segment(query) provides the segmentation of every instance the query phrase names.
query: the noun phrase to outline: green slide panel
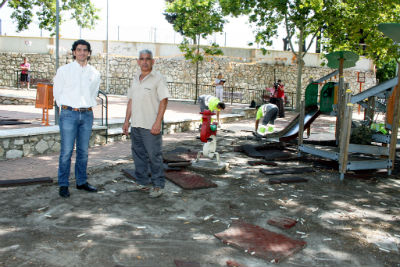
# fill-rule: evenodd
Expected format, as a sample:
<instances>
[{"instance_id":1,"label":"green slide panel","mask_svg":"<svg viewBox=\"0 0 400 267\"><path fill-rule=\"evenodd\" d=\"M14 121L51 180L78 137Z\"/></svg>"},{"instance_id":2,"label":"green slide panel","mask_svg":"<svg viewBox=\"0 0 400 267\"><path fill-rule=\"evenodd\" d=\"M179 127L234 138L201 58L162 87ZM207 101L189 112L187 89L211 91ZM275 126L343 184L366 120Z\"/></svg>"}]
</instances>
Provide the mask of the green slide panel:
<instances>
[{"instance_id":1,"label":"green slide panel","mask_svg":"<svg viewBox=\"0 0 400 267\"><path fill-rule=\"evenodd\" d=\"M317 106L318 102L318 83L310 83L307 87L305 93L305 106L306 108L310 106Z\"/></svg>"},{"instance_id":2,"label":"green slide panel","mask_svg":"<svg viewBox=\"0 0 400 267\"><path fill-rule=\"evenodd\" d=\"M335 82L329 82L325 84L321 90L320 101L320 111L325 114L328 114L332 112L333 111L333 107L332 106L334 103L334 94L335 88L334 90L335 84Z\"/></svg>"}]
</instances>

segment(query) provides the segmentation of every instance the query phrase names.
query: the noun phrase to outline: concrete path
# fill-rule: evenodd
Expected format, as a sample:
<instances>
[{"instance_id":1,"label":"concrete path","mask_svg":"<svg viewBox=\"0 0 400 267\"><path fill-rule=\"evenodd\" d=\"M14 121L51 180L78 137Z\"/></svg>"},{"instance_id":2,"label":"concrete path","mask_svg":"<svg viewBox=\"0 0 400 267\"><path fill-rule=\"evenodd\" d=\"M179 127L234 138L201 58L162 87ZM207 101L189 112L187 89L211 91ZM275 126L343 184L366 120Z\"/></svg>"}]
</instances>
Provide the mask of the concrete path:
<instances>
[{"instance_id":1,"label":"concrete path","mask_svg":"<svg viewBox=\"0 0 400 267\"><path fill-rule=\"evenodd\" d=\"M0 119L16 119L27 122L32 124L8 125L0 126L0 130L5 129L9 129L33 127L41 125L42 115L42 109L36 108L32 105L0 105ZM194 101L187 101L170 99L164 118L167 121L181 120L190 118L191 119L202 116L199 113L199 105L194 105ZM125 119L127 98L125 96L109 95L108 100L109 107L108 110L108 117L110 121L117 120L121 120ZM19 89L21 90L0 88L0 96L25 97L35 99L36 95L36 90L32 89L28 90L24 89ZM233 108L241 108L249 106L245 104L232 104L234 105L227 104L226 108L222 114L230 114ZM98 106L95 107L94 114L95 119L101 119L101 102L98 100ZM49 111L49 117L50 125L54 125L54 108Z\"/></svg>"}]
</instances>

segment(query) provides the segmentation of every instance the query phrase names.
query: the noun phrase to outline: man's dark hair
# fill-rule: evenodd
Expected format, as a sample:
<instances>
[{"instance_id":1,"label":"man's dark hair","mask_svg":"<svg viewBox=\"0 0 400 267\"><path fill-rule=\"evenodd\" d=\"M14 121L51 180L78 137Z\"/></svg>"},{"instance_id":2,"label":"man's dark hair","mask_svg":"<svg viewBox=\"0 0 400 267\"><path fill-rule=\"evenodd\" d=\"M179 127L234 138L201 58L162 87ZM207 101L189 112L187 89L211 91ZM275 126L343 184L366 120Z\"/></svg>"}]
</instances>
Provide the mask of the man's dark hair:
<instances>
[{"instance_id":1,"label":"man's dark hair","mask_svg":"<svg viewBox=\"0 0 400 267\"><path fill-rule=\"evenodd\" d=\"M92 53L91 47L90 43L82 39L78 40L73 43L71 51L75 51L78 45L83 45L87 46L87 48L90 54ZM76 58L73 54L73 59L77 59ZM90 58L90 56L88 56L88 61Z\"/></svg>"},{"instance_id":2,"label":"man's dark hair","mask_svg":"<svg viewBox=\"0 0 400 267\"><path fill-rule=\"evenodd\" d=\"M224 110L225 108L225 104L223 102L219 102L217 106L218 106L222 109Z\"/></svg>"}]
</instances>

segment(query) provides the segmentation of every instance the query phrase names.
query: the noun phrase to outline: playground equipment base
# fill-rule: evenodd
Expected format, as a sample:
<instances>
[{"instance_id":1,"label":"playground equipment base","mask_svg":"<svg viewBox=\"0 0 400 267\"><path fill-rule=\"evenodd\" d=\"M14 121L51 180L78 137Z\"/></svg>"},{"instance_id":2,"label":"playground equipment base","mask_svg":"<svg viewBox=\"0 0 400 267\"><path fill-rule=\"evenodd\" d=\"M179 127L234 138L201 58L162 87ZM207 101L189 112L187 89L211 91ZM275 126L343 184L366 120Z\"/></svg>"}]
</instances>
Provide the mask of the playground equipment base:
<instances>
[{"instance_id":1,"label":"playground equipment base","mask_svg":"<svg viewBox=\"0 0 400 267\"><path fill-rule=\"evenodd\" d=\"M205 158L201 158L197 160L199 161L193 160L191 165L187 167L194 171L204 172L209 173L215 173L217 174L224 173L228 170L229 164L225 162L221 161L219 163L214 159Z\"/></svg>"}]
</instances>

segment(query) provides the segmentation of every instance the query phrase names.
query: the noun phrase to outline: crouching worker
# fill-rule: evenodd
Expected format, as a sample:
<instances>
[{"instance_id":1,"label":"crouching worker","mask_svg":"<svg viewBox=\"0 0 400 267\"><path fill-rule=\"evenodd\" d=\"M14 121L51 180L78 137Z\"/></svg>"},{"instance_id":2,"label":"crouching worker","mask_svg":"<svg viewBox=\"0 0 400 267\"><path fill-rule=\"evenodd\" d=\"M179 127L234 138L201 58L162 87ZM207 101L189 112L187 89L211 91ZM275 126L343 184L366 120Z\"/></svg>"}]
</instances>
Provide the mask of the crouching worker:
<instances>
[{"instance_id":1,"label":"crouching worker","mask_svg":"<svg viewBox=\"0 0 400 267\"><path fill-rule=\"evenodd\" d=\"M274 132L274 123L279 111L278 107L274 104L269 103L263 105L259 107L256 114L255 131L260 135L267 135L265 134L270 133ZM261 120L261 124L259 127L260 118Z\"/></svg>"},{"instance_id":2,"label":"crouching worker","mask_svg":"<svg viewBox=\"0 0 400 267\"><path fill-rule=\"evenodd\" d=\"M225 110L225 104L218 99L217 97L209 95L201 95L200 97L199 95L198 101L200 105L200 112L202 112L205 110L210 110L211 112L215 112L217 117L217 123L220 124L220 118L219 120L220 110Z\"/></svg>"}]
</instances>

